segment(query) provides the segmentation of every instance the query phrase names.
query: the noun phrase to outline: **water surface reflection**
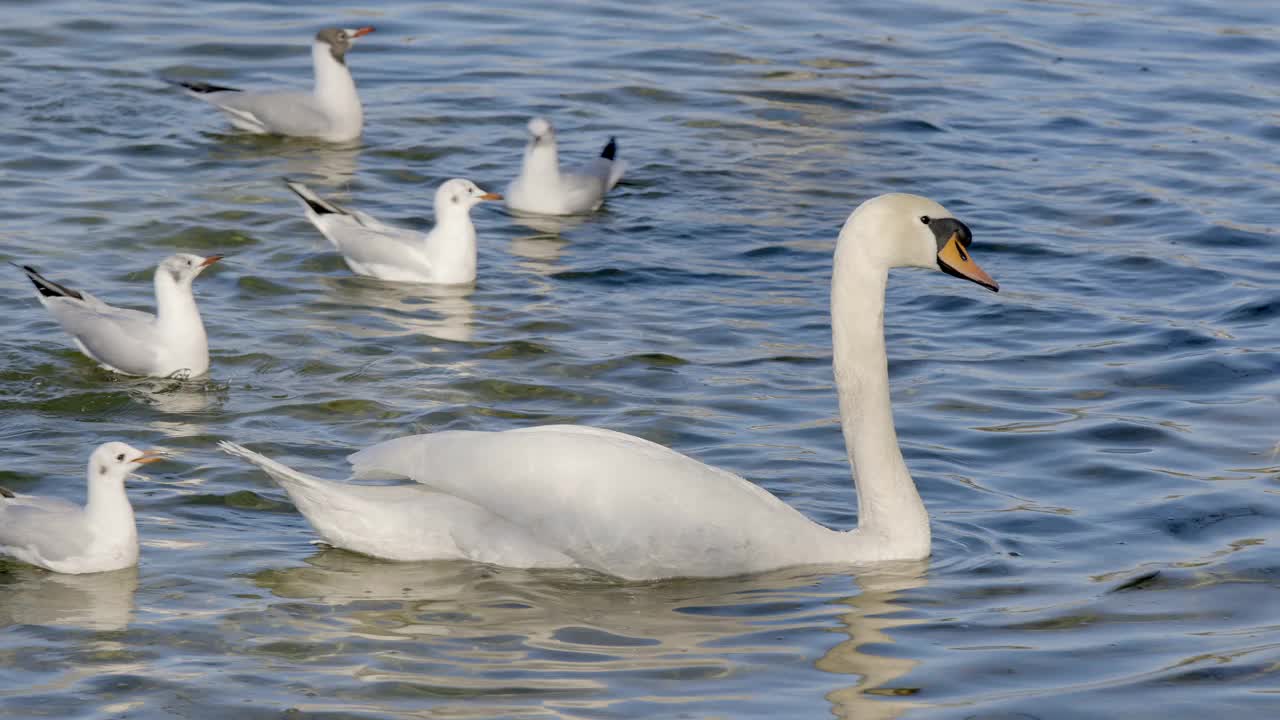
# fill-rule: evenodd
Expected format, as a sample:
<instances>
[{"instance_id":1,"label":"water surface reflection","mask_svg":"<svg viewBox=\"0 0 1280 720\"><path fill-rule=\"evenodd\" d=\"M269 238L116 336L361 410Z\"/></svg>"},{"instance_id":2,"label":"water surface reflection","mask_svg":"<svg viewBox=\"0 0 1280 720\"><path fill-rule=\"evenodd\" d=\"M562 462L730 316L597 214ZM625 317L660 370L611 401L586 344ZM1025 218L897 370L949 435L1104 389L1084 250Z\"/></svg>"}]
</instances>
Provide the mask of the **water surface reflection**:
<instances>
[{"instance_id":1,"label":"water surface reflection","mask_svg":"<svg viewBox=\"0 0 1280 720\"><path fill-rule=\"evenodd\" d=\"M894 602L902 590L923 586L925 564L903 565L857 579L806 568L740 578L634 584L579 571L520 571L466 563L383 563L337 550L326 550L309 558L306 565L258 572L251 581L291 607L292 634L305 636L309 645L364 645L359 686L347 688L352 695L371 696L379 686L393 694L455 688L472 699L465 711L479 716L509 706L512 697L527 696L547 707L600 710L620 703L652 708L750 705L763 701L756 696L763 678L803 678L807 686L824 677L812 699L826 695L831 711L841 718L893 718L910 707L878 695L918 662L884 653L893 628L908 623ZM825 673L813 676L812 642L833 632L843 635L816 664ZM606 702L594 700L606 686L613 697ZM856 676L857 681L845 688L839 676Z\"/></svg>"},{"instance_id":2,"label":"water surface reflection","mask_svg":"<svg viewBox=\"0 0 1280 720\"><path fill-rule=\"evenodd\" d=\"M24 624L81 628L94 631L123 630L130 624L134 610L134 597L138 587L138 572L136 567L105 573L70 575L52 573L14 562L0 566L0 627Z\"/></svg>"}]
</instances>

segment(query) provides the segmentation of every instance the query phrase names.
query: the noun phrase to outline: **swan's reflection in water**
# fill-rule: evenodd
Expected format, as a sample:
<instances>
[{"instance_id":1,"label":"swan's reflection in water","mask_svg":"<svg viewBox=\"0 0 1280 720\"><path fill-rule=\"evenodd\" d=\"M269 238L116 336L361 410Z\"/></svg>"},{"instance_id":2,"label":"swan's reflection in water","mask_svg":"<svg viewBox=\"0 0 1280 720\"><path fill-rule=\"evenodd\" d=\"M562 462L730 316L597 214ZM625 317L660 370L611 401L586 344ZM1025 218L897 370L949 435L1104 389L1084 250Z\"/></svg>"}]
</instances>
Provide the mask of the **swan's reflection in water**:
<instances>
[{"instance_id":1,"label":"swan's reflection in water","mask_svg":"<svg viewBox=\"0 0 1280 720\"><path fill-rule=\"evenodd\" d=\"M847 575L822 573L810 567L748 577L635 584L577 571L522 571L464 563L381 563L335 549L312 556L306 566L262 571L251 578L256 585L286 602L304 642L354 649L365 642L370 651L347 656L335 676L358 664L361 683L344 685L343 702L391 701L390 691L426 693L436 687L469 697L465 708L450 706L463 717L485 717L533 704L552 714L590 708L621 711L627 702L638 705L622 715L640 717L660 706L669 714L675 706L694 715L732 716L734 708L758 707L760 687L802 688L815 713L833 712L841 718L893 718L910 707L874 693L914 666L916 661L868 655L859 649L869 643L893 643L886 631L909 621L894 617L892 600L900 590L924 584L923 566L875 576L860 595ZM849 637L831 649L830 632L842 624Z\"/></svg>"},{"instance_id":2,"label":"swan's reflection in water","mask_svg":"<svg viewBox=\"0 0 1280 720\"><path fill-rule=\"evenodd\" d=\"M894 681L912 671L921 661L913 658L891 657L863 652L861 648L871 645L891 645L895 641L886 631L921 621L902 617L903 607L894 603L902 591L925 586L928 562L908 562L882 566L858 575L857 581L862 590L860 594L841 601L852 609L841 619L850 638L827 652L817 663L818 668L828 672L859 676L860 680L852 686L831 692L827 695L835 717L862 720L886 720L898 717L919 704L889 700L887 696L910 693L909 689L893 688Z\"/></svg>"},{"instance_id":3,"label":"swan's reflection in water","mask_svg":"<svg viewBox=\"0 0 1280 720\"><path fill-rule=\"evenodd\" d=\"M138 587L138 574L136 566L111 572L80 575L66 575L48 572L32 567L0 560L0 625L0 628L20 624L75 627L97 631L124 630L133 618L135 592Z\"/></svg>"}]
</instances>

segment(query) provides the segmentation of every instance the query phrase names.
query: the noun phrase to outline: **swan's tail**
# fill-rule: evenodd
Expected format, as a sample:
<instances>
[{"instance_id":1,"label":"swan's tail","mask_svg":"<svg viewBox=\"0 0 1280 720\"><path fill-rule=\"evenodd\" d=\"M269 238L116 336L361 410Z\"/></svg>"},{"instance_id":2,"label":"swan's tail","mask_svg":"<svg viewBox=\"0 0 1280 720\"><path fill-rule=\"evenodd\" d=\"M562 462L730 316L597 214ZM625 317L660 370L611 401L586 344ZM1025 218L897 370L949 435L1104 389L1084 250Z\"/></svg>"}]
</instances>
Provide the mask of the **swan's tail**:
<instances>
[{"instance_id":1,"label":"swan's tail","mask_svg":"<svg viewBox=\"0 0 1280 720\"><path fill-rule=\"evenodd\" d=\"M328 481L305 474L235 443L223 441L218 444L221 449L230 454L239 457L260 468L287 490L298 488L320 489L333 484Z\"/></svg>"}]
</instances>

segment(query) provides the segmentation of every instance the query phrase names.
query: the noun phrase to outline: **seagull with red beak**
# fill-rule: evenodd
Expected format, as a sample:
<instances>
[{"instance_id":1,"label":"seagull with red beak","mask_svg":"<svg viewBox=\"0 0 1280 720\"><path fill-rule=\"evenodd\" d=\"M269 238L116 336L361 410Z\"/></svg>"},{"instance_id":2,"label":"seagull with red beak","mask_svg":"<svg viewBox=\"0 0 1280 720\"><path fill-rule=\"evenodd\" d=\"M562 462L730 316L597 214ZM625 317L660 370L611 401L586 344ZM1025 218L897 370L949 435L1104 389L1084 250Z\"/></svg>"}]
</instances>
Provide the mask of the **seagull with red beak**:
<instances>
[{"instance_id":1,"label":"seagull with red beak","mask_svg":"<svg viewBox=\"0 0 1280 720\"><path fill-rule=\"evenodd\" d=\"M59 573L76 574L112 571L136 565L138 558L138 540L134 513L125 491L125 479L139 467L166 458L161 450L141 451L122 442L109 442L99 446L90 457L87 473L88 488L86 504L82 506L60 499L19 494L0 487L0 554Z\"/></svg>"},{"instance_id":2,"label":"seagull with red beak","mask_svg":"<svg viewBox=\"0 0 1280 720\"><path fill-rule=\"evenodd\" d=\"M355 274L388 281L448 285L468 284L475 281L477 264L477 234L470 215L473 206L485 201L502 200L501 195L483 190L470 180L455 177L442 183L436 191L434 200L435 226L427 233L386 224L359 210L345 208L323 198L301 183L285 180L286 184L302 201L306 217L334 246Z\"/></svg>"},{"instance_id":3,"label":"seagull with red beak","mask_svg":"<svg viewBox=\"0 0 1280 720\"><path fill-rule=\"evenodd\" d=\"M235 88L196 82L179 82L190 94L207 102L225 113L234 127L253 133L317 138L333 142L347 142L360 137L363 125L363 111L353 78L346 64L346 53L357 39L374 31L373 26L355 29L329 28L318 32L312 45L312 54L315 82L313 92L263 91L245 91Z\"/></svg>"},{"instance_id":4,"label":"seagull with red beak","mask_svg":"<svg viewBox=\"0 0 1280 720\"><path fill-rule=\"evenodd\" d=\"M205 374L209 366L207 335L193 294L192 281L208 267L222 259L222 255L201 256L181 253L166 258L158 265L154 277L156 314L112 306L84 291L76 290L52 281L30 266L19 266L35 286L37 296L84 354L109 370L128 375L187 379Z\"/></svg>"}]
</instances>

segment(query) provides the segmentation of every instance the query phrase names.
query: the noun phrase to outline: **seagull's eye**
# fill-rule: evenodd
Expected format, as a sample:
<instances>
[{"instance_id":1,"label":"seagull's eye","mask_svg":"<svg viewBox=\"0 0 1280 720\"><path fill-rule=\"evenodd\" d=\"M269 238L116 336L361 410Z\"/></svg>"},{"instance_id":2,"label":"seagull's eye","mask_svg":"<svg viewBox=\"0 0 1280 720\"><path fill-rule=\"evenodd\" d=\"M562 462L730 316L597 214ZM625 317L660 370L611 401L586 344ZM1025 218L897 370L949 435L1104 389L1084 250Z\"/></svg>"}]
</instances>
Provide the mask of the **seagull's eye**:
<instances>
[{"instance_id":1,"label":"seagull's eye","mask_svg":"<svg viewBox=\"0 0 1280 720\"><path fill-rule=\"evenodd\" d=\"M122 453L117 455L116 460L122 463L125 459L125 455Z\"/></svg>"},{"instance_id":2,"label":"seagull's eye","mask_svg":"<svg viewBox=\"0 0 1280 720\"><path fill-rule=\"evenodd\" d=\"M924 224L926 225L930 224L931 220L930 216L925 215L920 217L920 221Z\"/></svg>"}]
</instances>

